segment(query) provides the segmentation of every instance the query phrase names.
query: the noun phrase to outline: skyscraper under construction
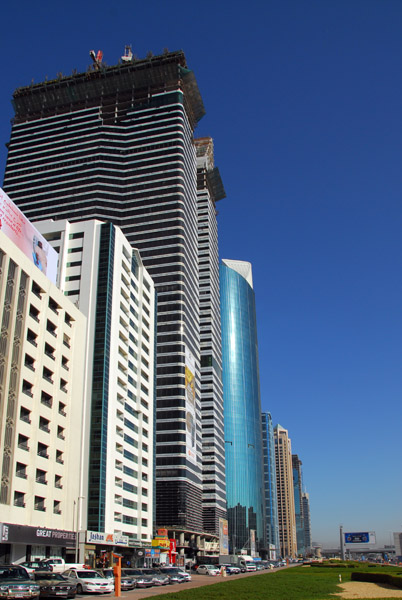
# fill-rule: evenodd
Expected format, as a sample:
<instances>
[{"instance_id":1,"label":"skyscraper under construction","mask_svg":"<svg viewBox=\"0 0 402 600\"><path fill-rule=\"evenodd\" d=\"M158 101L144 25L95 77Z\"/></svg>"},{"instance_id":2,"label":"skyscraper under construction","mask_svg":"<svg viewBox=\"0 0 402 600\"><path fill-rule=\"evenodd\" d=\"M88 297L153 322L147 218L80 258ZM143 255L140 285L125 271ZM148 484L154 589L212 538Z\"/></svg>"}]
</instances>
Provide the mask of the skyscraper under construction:
<instances>
[{"instance_id":1,"label":"skyscraper under construction","mask_svg":"<svg viewBox=\"0 0 402 600\"><path fill-rule=\"evenodd\" d=\"M117 66L106 67L97 55L92 68L85 72L17 89L13 97L15 114L9 146L4 188L28 218L34 221L51 218L77 221L95 218L111 222L120 227L132 246L139 249L144 265L154 280L158 299L157 316L156 457L156 525L170 530L170 535L180 532L178 546L196 549L199 532L217 533L218 518L225 517L224 472L219 472L219 484L213 494L203 493L207 509L203 512L203 495L200 360L199 238L197 191L197 152L193 137L194 129L205 112L195 76L188 67L183 52L177 51L138 60L128 51ZM211 429L208 444L218 456L216 464L224 464L223 438L216 446L214 436L222 433L222 402L218 399L213 408L220 427ZM215 186L209 185L209 194L203 194L202 207L223 197L219 174L214 170ZM214 377L220 377L221 356L219 344L207 365L215 365ZM214 279L212 287L218 286L218 265L208 275ZM96 509L89 507L88 528L94 523ZM190 531L193 542L188 543Z\"/></svg>"}]
</instances>

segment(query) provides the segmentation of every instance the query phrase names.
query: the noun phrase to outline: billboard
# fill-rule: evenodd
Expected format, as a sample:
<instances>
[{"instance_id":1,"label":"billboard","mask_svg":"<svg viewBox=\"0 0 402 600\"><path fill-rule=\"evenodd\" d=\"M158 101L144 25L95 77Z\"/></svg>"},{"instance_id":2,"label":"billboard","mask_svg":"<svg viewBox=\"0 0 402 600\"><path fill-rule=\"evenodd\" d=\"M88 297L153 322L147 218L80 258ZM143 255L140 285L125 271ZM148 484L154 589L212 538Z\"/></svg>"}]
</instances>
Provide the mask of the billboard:
<instances>
[{"instance_id":1,"label":"billboard","mask_svg":"<svg viewBox=\"0 0 402 600\"><path fill-rule=\"evenodd\" d=\"M219 555L229 555L228 530L228 520L221 518L219 518Z\"/></svg>"},{"instance_id":2,"label":"billboard","mask_svg":"<svg viewBox=\"0 0 402 600\"><path fill-rule=\"evenodd\" d=\"M195 360L190 350L186 346L185 351L185 391L186 427L186 456L193 464L197 464L196 443L196 405L195 382Z\"/></svg>"},{"instance_id":3,"label":"billboard","mask_svg":"<svg viewBox=\"0 0 402 600\"><path fill-rule=\"evenodd\" d=\"M376 542L375 532L351 532L349 533L344 533L345 544L375 544Z\"/></svg>"},{"instance_id":4,"label":"billboard","mask_svg":"<svg viewBox=\"0 0 402 600\"><path fill-rule=\"evenodd\" d=\"M12 201L4 191L0 188L0 229L51 281L56 285L58 254L30 222Z\"/></svg>"}]
</instances>

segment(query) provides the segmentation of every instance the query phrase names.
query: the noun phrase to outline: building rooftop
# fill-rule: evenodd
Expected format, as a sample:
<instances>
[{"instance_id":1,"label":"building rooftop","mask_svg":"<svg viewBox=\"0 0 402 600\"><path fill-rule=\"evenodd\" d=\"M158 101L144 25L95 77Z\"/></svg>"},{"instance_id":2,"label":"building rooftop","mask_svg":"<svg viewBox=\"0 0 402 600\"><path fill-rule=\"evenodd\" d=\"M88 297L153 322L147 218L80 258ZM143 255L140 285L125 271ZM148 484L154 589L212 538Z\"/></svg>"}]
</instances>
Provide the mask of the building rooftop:
<instances>
[{"instance_id":1,"label":"building rooftop","mask_svg":"<svg viewBox=\"0 0 402 600\"><path fill-rule=\"evenodd\" d=\"M15 122L22 122L56 114L62 114L78 108L86 108L113 101L137 104L146 103L153 94L180 89L184 92L186 109L193 129L206 112L193 71L188 68L184 54L182 50L140 59L132 58L112 67L97 62L86 72L64 76L60 73L58 78L19 88L13 93L13 104L15 112Z\"/></svg>"}]
</instances>

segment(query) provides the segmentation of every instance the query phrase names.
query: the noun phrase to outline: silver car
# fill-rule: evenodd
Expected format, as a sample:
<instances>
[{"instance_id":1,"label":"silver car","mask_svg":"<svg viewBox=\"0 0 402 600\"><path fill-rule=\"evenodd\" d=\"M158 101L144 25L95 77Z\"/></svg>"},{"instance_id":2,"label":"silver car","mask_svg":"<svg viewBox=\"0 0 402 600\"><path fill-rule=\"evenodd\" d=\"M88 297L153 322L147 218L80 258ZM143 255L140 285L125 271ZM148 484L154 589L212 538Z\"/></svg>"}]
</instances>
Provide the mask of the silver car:
<instances>
[{"instance_id":1,"label":"silver car","mask_svg":"<svg viewBox=\"0 0 402 600\"><path fill-rule=\"evenodd\" d=\"M82 594L83 592L92 593L109 593L114 592L114 584L101 575L100 573L94 570L86 569L70 569L62 573L63 577L68 579L69 581L73 581L76 585L78 594Z\"/></svg>"},{"instance_id":2,"label":"silver car","mask_svg":"<svg viewBox=\"0 0 402 600\"><path fill-rule=\"evenodd\" d=\"M160 572L157 569L153 568L143 568L139 570L141 570L145 577L151 577L153 581L153 585L156 586L169 585L170 581L168 575Z\"/></svg>"}]
</instances>

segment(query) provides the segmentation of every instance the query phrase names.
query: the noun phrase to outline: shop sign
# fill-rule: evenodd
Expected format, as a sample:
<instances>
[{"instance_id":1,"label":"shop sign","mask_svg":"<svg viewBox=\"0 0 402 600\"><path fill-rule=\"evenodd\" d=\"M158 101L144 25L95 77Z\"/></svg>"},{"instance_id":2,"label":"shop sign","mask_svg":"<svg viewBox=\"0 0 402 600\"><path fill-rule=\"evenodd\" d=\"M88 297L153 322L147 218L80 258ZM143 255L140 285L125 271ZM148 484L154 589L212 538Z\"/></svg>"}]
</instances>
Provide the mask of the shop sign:
<instances>
[{"instance_id":1,"label":"shop sign","mask_svg":"<svg viewBox=\"0 0 402 600\"><path fill-rule=\"evenodd\" d=\"M156 557L160 557L160 550L155 548L146 548L145 551L145 557L151 557L155 558Z\"/></svg>"},{"instance_id":2,"label":"shop sign","mask_svg":"<svg viewBox=\"0 0 402 600\"><path fill-rule=\"evenodd\" d=\"M166 529L158 529L156 538L157 537L167 537L168 535L168 530Z\"/></svg>"},{"instance_id":3,"label":"shop sign","mask_svg":"<svg viewBox=\"0 0 402 600\"><path fill-rule=\"evenodd\" d=\"M91 531L87 531L86 539L87 543L91 543L107 545L115 546L116 545L125 546L129 546L129 537L121 534L115 533L95 532Z\"/></svg>"},{"instance_id":4,"label":"shop sign","mask_svg":"<svg viewBox=\"0 0 402 600\"><path fill-rule=\"evenodd\" d=\"M152 547L155 547L164 549L169 550L170 546L170 540L167 538L153 538L151 544L152 542Z\"/></svg>"},{"instance_id":5,"label":"shop sign","mask_svg":"<svg viewBox=\"0 0 402 600\"><path fill-rule=\"evenodd\" d=\"M29 544L53 546L60 546L68 548L75 548L76 533L70 531L51 529L40 527L34 527L2 523L0 526L0 538L2 543L3 542Z\"/></svg>"}]
</instances>

